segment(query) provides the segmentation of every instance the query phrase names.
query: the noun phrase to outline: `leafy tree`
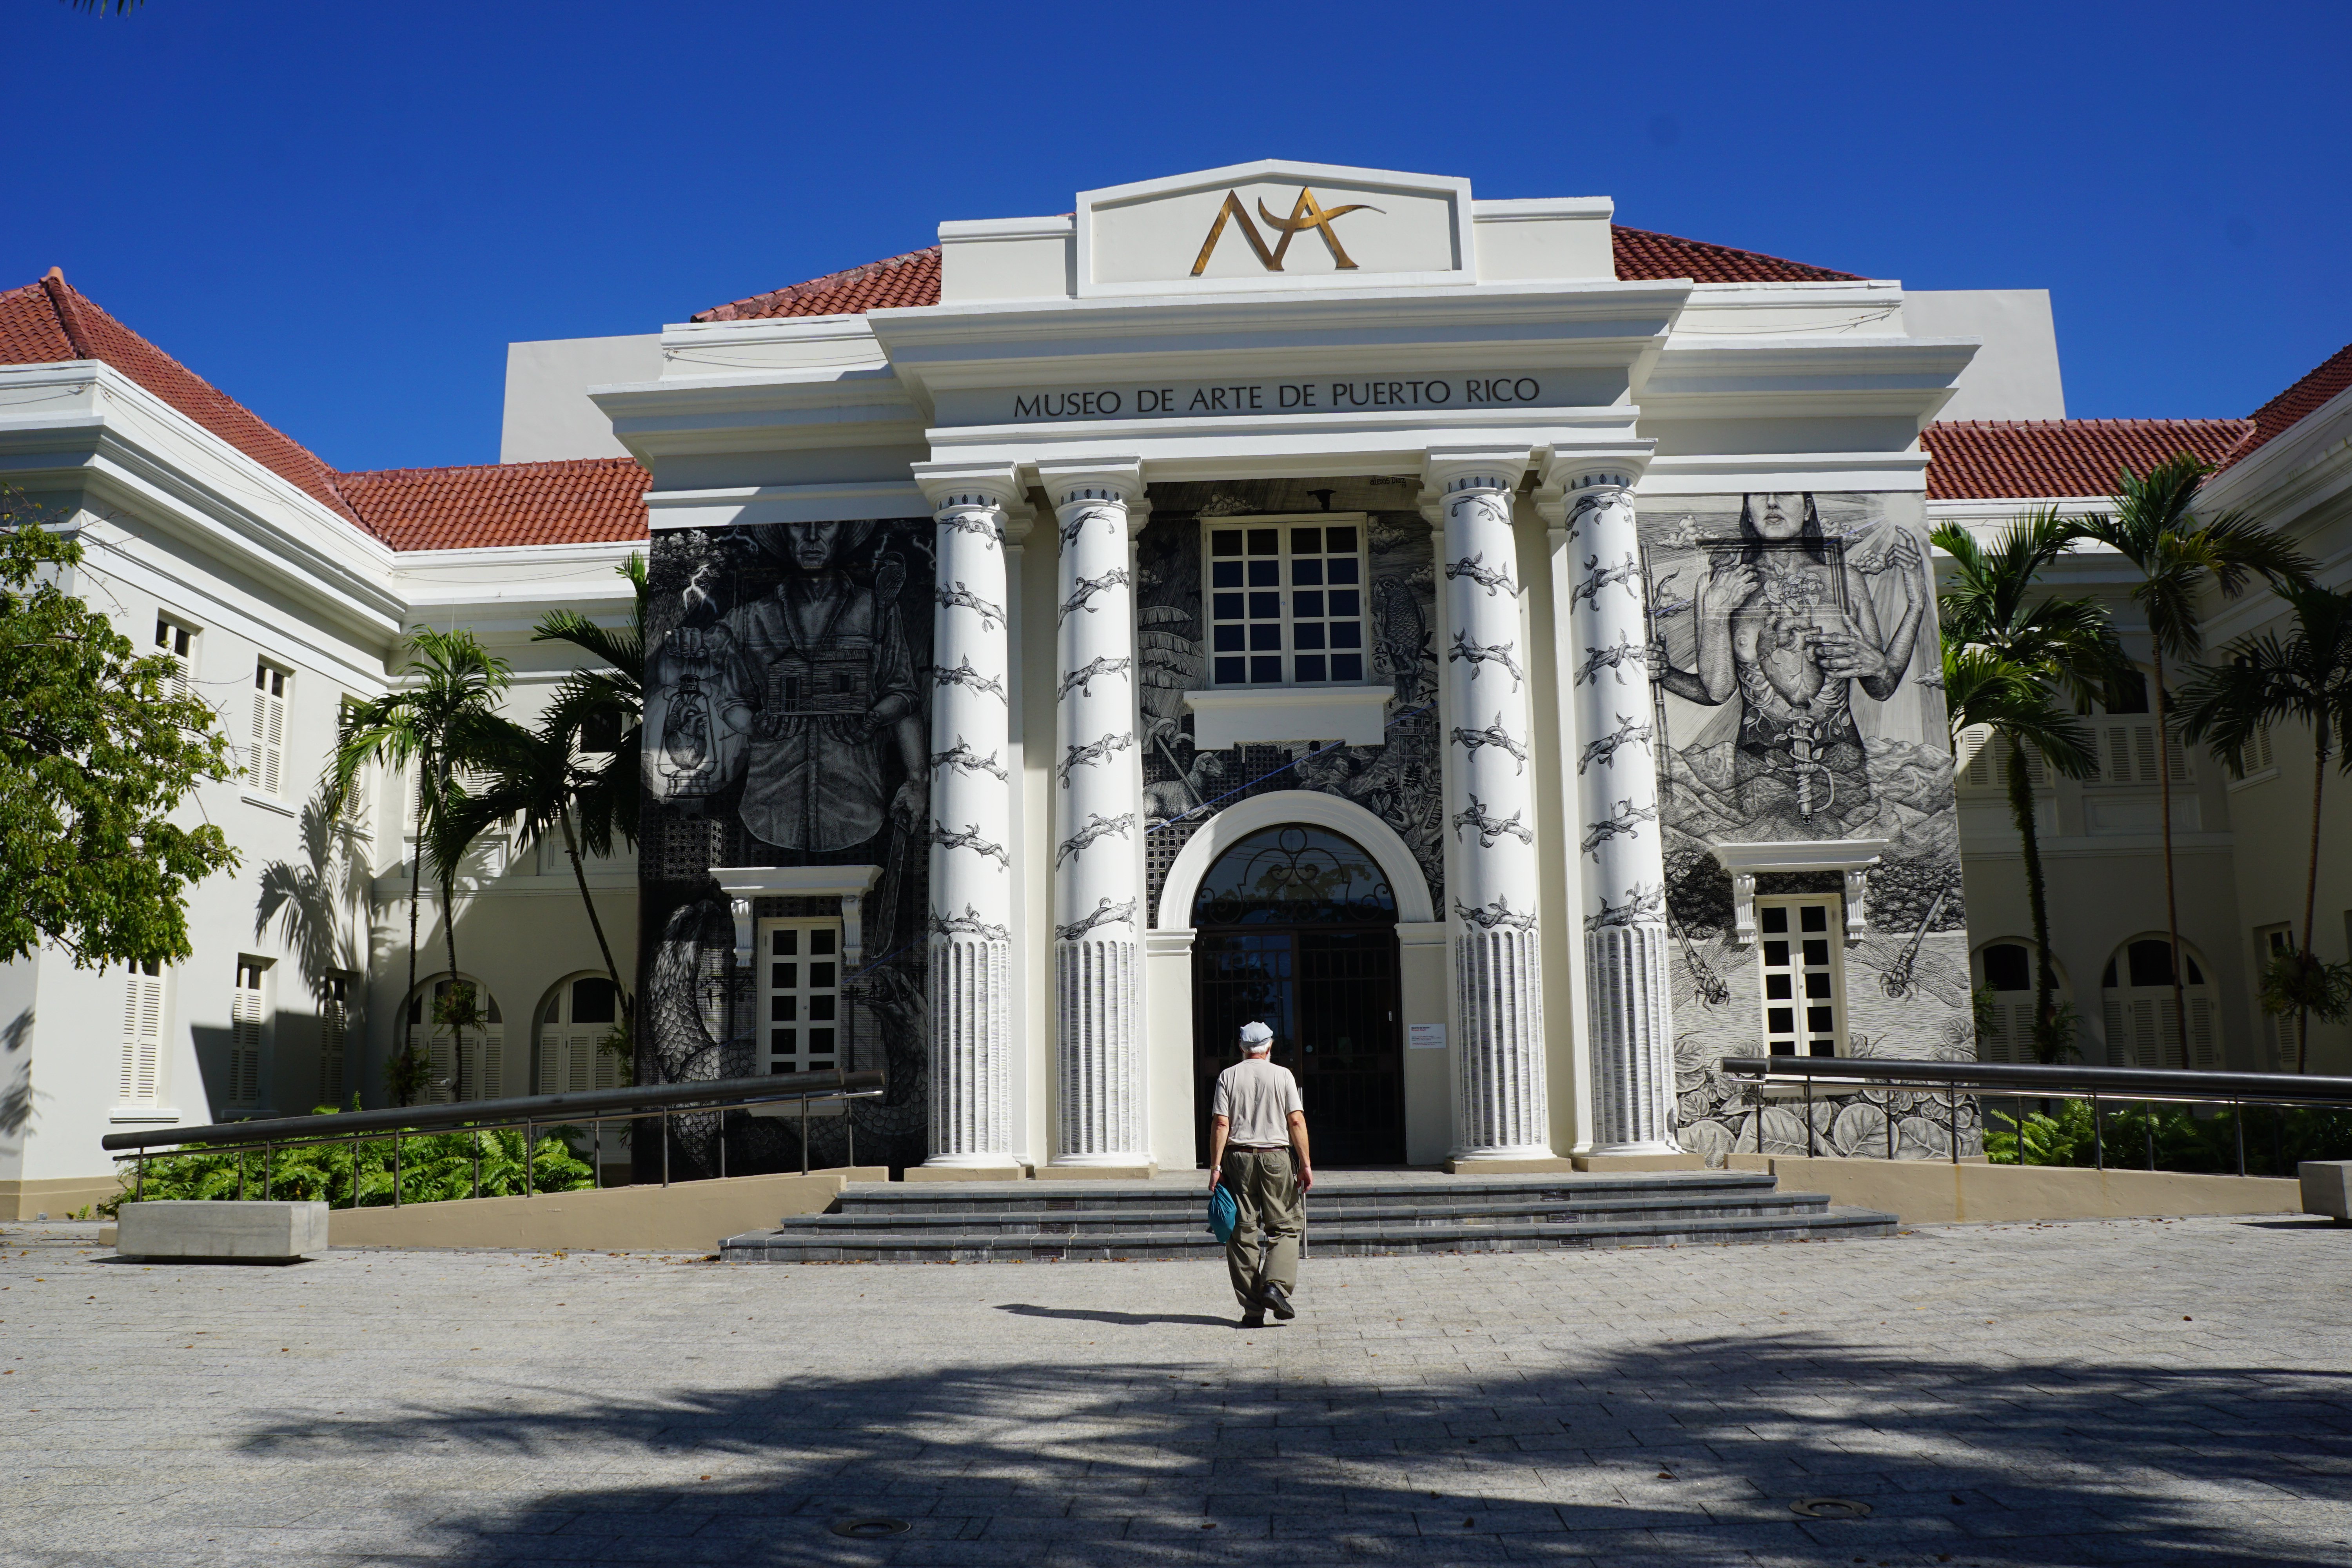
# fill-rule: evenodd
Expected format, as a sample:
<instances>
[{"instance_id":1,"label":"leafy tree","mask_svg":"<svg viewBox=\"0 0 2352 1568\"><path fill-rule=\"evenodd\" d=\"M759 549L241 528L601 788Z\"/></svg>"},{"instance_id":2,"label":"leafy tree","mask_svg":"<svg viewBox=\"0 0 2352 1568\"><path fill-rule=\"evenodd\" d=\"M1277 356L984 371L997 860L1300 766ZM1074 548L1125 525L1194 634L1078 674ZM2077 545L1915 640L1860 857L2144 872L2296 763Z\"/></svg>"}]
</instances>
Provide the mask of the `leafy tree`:
<instances>
[{"instance_id":1,"label":"leafy tree","mask_svg":"<svg viewBox=\"0 0 2352 1568\"><path fill-rule=\"evenodd\" d=\"M52 942L81 967L178 960L191 953L184 898L191 884L238 864L239 857L215 825L184 826L173 820L199 781L225 782L240 775L210 708L195 696L171 695L174 661L166 655L139 656L131 641L57 581L83 560L80 542L30 522L22 499L0 490L0 962L13 962Z\"/></svg>"},{"instance_id":2,"label":"leafy tree","mask_svg":"<svg viewBox=\"0 0 2352 1568\"><path fill-rule=\"evenodd\" d=\"M418 912L425 856L433 847L451 982L434 1005L434 1022L453 1034L454 1099L464 1100L464 1031L482 1025L474 988L461 981L455 940L454 884L464 847L454 857L438 852L452 844L446 819L467 796L463 775L488 748L498 699L510 683L510 666L487 650L470 631L420 627L412 635L401 688L345 711L329 774L330 794L338 803L349 794L364 765L380 762L400 770L415 769L417 779L415 849L411 869L408 998L415 997ZM415 1049L404 1042L387 1071L388 1083L404 1105L422 1066L401 1061Z\"/></svg>"},{"instance_id":3,"label":"leafy tree","mask_svg":"<svg viewBox=\"0 0 2352 1568\"><path fill-rule=\"evenodd\" d=\"M2004 784L2024 857L2036 960L2033 1049L2038 1061L2053 1063L2074 1052L2074 1029L2058 1003L2050 945L2046 878L2041 856L2028 760L2030 747L2053 771L2074 779L2096 774L2097 756L2087 730L2057 701L2061 693L2070 693L2080 709L2102 683L2128 664L2109 616L2092 598L2054 598L2035 592L2038 576L2072 544L2072 528L2052 508L2014 520L1986 546L1958 524L1943 524L1931 537L1954 563L1953 581L1939 594L1948 708L1954 731L1985 724L2008 743Z\"/></svg>"},{"instance_id":4,"label":"leafy tree","mask_svg":"<svg viewBox=\"0 0 2352 1568\"><path fill-rule=\"evenodd\" d=\"M2271 630L2241 637L2225 646L2222 661L2201 668L2181 691L2184 738L2208 743L2232 774L2243 778L2246 751L2262 729L2282 722L2301 722L2313 731L2315 760L2306 892L2300 944L2273 959L2264 980L2265 1005L2296 1014L2296 1071L2306 1071L2309 1019L2315 1011L2333 1022L2343 1017L2352 973L2317 959L2313 944L2315 899L2320 860L2323 792L2331 752L2342 771L2352 772L2352 594L2293 582L2277 589L2291 613L2291 629L2284 637Z\"/></svg>"},{"instance_id":5,"label":"leafy tree","mask_svg":"<svg viewBox=\"0 0 2352 1568\"><path fill-rule=\"evenodd\" d=\"M2235 598L2259 575L2275 584L2308 580L2310 561L2246 512L2234 511L2201 519L2192 514L2196 493L2210 468L2186 452L2140 477L2124 468L2109 511L2075 519L2075 533L2115 550L2140 576L2129 595L2148 626L2153 649L2155 714L2163 764L2158 770L2168 931L2179 1060L2189 1060L2173 847L2170 760L2176 743L2165 673L2166 659L2193 660L2203 649L2200 597L2208 587Z\"/></svg>"}]
</instances>

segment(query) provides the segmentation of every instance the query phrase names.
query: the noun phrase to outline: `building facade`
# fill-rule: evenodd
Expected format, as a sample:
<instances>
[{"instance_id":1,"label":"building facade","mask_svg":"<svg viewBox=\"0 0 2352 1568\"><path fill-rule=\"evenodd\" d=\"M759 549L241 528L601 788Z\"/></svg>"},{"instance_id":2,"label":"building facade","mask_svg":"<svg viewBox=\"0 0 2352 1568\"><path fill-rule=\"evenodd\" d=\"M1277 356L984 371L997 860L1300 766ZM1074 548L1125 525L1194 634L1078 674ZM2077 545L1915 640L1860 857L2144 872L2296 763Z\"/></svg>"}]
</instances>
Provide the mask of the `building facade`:
<instances>
[{"instance_id":1,"label":"building facade","mask_svg":"<svg viewBox=\"0 0 2352 1568\"><path fill-rule=\"evenodd\" d=\"M1482 200L1461 179L1269 162L1079 194L1071 216L941 224L938 247L715 309L651 337L514 345L502 465L338 475L53 279L0 298L0 442L10 480L91 547L81 589L220 689L248 776L196 802L247 851L247 867L198 890L198 954L167 974L77 972L48 952L0 971L14 1079L0 1167L19 1207L59 1209L102 1175L106 1128L382 1098L381 1068L447 970L427 889L410 988L404 783L377 779L360 824L304 814L342 701L390 689L408 627L467 625L516 662L515 715L530 718L568 666L529 633L546 607L621 613L626 554L648 556L645 809L636 856L593 877L607 931L635 932L639 1076L676 1080L835 1066L887 1068L890 1092L842 1116L730 1131L731 1168L878 1159L930 1176L1138 1173L1200 1159L1203 1091L1245 1017L1273 1022L1331 1163L1497 1170L1684 1160L1757 1148L1949 1156L1952 1122L1896 1095L1757 1104L1722 1079L1725 1055L2002 1056L2005 1023L1979 1045L1969 994L2011 980L2023 900L1993 755L1944 715L1930 526L1990 527L2037 501L2093 508L2116 471L2189 449L2230 465L2216 481L2345 571L2332 479L2347 416L2327 374L2254 421L2065 421L2046 295L1937 293L1617 226L1608 199ZM2110 771L2042 800L2063 964L2093 1059L2162 1060L2170 975L2147 986L2154 767L2175 770L2175 853L2198 1067L2275 1062L2250 982L2310 824L2193 752L2172 757L2122 700L2099 720ZM457 900L458 965L502 1010L463 1091L520 1093L607 1071L597 955L567 867L492 844ZM2126 609L2116 563L2084 551L2060 574ZM2275 613L2252 596L2215 609L2216 642ZM2305 738L2278 735L2277 778L2311 771Z\"/></svg>"}]
</instances>

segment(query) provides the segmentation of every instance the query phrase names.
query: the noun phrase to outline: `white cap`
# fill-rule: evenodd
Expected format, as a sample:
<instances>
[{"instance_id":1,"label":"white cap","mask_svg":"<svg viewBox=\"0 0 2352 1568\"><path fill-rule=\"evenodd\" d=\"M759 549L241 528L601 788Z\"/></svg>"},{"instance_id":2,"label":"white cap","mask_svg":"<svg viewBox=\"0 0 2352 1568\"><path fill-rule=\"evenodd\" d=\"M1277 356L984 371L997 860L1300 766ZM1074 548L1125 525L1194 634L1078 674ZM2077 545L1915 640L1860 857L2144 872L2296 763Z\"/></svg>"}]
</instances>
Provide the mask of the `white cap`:
<instances>
[{"instance_id":1,"label":"white cap","mask_svg":"<svg viewBox=\"0 0 2352 1568\"><path fill-rule=\"evenodd\" d=\"M1240 1037L1244 1048L1248 1051L1255 1052L1270 1048L1274 1037L1271 1028L1263 1022L1254 1021L1241 1027Z\"/></svg>"}]
</instances>

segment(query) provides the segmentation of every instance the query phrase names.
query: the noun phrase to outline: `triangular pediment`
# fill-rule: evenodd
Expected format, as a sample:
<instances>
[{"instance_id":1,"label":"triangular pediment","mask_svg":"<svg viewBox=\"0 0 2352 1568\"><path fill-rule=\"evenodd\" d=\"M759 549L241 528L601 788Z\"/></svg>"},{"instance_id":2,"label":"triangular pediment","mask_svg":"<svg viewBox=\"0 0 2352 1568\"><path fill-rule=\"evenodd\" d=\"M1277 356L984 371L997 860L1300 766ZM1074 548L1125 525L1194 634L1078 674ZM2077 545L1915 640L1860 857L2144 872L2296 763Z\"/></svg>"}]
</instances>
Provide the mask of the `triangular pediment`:
<instances>
[{"instance_id":1,"label":"triangular pediment","mask_svg":"<svg viewBox=\"0 0 2352 1568\"><path fill-rule=\"evenodd\" d=\"M1211 292L1473 281L1468 180L1356 167L1268 160L1080 193L1076 210L1077 292L1082 295Z\"/></svg>"}]
</instances>

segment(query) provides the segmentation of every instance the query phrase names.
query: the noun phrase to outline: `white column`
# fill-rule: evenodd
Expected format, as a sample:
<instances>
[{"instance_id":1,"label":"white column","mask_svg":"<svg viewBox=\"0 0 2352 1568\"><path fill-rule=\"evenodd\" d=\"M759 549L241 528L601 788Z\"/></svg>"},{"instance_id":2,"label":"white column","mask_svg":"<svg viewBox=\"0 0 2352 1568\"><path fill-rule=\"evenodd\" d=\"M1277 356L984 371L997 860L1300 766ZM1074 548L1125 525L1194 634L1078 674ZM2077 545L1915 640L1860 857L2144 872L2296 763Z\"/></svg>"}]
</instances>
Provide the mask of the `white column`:
<instances>
[{"instance_id":1,"label":"white column","mask_svg":"<svg viewBox=\"0 0 2352 1568\"><path fill-rule=\"evenodd\" d=\"M1454 1158L1486 1160L1550 1159L1550 1145L1538 920L1539 878L1535 846L1536 798L1528 650L1522 647L1519 574L1512 519L1514 492L1529 454L1519 451L1430 452L1425 481L1443 510L1441 556L1446 611L1441 716L1447 733L1446 818L1454 843L1449 879L1459 1037L1454 1053L1456 1084Z\"/></svg>"},{"instance_id":2,"label":"white column","mask_svg":"<svg viewBox=\"0 0 2352 1568\"><path fill-rule=\"evenodd\" d=\"M1143 903L1140 744L1139 739L1131 544L1144 495L1139 462L1080 467L1040 466L1059 525L1054 914L1058 1120L1055 1165L1136 1167L1149 1164L1141 1010Z\"/></svg>"},{"instance_id":3,"label":"white column","mask_svg":"<svg viewBox=\"0 0 2352 1568\"><path fill-rule=\"evenodd\" d=\"M1675 1152L1669 963L1646 602L1632 486L1636 479L1631 464L1562 457L1556 458L1552 481L1564 492L1568 592L1560 634L1569 640L1575 776L1570 796L1577 809L1591 1089L1591 1153L1645 1154Z\"/></svg>"},{"instance_id":4,"label":"white column","mask_svg":"<svg viewBox=\"0 0 2352 1568\"><path fill-rule=\"evenodd\" d=\"M1013 892L1007 543L1008 508L1028 515L1013 470L919 465L915 474L935 505L936 578L932 660L938 669L970 673L933 682L929 756L929 843L930 1166L995 1169L1016 1175L1012 1097L1016 1045L1010 1029Z\"/></svg>"}]
</instances>

